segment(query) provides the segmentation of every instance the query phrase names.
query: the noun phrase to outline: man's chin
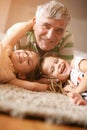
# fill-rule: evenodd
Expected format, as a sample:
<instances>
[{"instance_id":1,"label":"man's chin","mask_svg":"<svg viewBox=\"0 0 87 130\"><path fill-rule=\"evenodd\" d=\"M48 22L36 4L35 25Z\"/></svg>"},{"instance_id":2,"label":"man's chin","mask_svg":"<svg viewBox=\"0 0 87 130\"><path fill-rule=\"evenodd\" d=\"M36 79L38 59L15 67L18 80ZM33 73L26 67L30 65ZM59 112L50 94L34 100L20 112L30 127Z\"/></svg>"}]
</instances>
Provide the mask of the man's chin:
<instances>
[{"instance_id":1,"label":"man's chin","mask_svg":"<svg viewBox=\"0 0 87 130\"><path fill-rule=\"evenodd\" d=\"M52 49L50 47L49 49L46 45L45 47L41 47L39 48L43 51L48 51Z\"/></svg>"}]
</instances>

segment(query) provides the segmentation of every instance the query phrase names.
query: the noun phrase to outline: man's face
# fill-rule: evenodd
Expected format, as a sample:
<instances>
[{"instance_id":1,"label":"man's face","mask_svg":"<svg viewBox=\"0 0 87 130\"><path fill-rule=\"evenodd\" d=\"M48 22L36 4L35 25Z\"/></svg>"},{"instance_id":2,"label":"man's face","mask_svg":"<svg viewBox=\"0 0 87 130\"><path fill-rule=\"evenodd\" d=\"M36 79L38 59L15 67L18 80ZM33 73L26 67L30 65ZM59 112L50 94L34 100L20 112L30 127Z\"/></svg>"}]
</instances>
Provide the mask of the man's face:
<instances>
[{"instance_id":1,"label":"man's face","mask_svg":"<svg viewBox=\"0 0 87 130\"><path fill-rule=\"evenodd\" d=\"M66 28L67 23L66 22L66 21L62 19L60 20L53 19L49 19L45 17L40 17L42 18L35 19L35 23L33 27L34 33L35 33L36 41L38 46L41 50L46 51L53 49L60 41L63 35Z\"/></svg>"},{"instance_id":2,"label":"man's face","mask_svg":"<svg viewBox=\"0 0 87 130\"><path fill-rule=\"evenodd\" d=\"M19 73L26 74L33 70L36 66L38 64L38 60L39 60L38 56L35 52L24 50L15 50L17 51L13 51L11 55L11 60L13 64L15 71Z\"/></svg>"}]
</instances>

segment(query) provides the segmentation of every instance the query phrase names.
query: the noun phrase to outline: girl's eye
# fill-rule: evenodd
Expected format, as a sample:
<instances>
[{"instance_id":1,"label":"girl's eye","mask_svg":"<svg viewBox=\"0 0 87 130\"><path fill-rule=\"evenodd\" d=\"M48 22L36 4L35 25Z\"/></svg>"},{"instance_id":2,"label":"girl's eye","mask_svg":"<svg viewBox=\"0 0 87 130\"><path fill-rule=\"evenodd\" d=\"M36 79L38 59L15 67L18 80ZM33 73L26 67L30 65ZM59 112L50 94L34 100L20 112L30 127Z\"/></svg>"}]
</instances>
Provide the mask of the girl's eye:
<instances>
[{"instance_id":1,"label":"girl's eye","mask_svg":"<svg viewBox=\"0 0 87 130\"><path fill-rule=\"evenodd\" d=\"M29 55L29 54L26 50L25 53L28 57Z\"/></svg>"},{"instance_id":2,"label":"girl's eye","mask_svg":"<svg viewBox=\"0 0 87 130\"><path fill-rule=\"evenodd\" d=\"M54 61L55 64L57 64L59 60L56 58Z\"/></svg>"},{"instance_id":3,"label":"girl's eye","mask_svg":"<svg viewBox=\"0 0 87 130\"><path fill-rule=\"evenodd\" d=\"M54 67L52 66L50 70L51 75L54 71Z\"/></svg>"}]
</instances>

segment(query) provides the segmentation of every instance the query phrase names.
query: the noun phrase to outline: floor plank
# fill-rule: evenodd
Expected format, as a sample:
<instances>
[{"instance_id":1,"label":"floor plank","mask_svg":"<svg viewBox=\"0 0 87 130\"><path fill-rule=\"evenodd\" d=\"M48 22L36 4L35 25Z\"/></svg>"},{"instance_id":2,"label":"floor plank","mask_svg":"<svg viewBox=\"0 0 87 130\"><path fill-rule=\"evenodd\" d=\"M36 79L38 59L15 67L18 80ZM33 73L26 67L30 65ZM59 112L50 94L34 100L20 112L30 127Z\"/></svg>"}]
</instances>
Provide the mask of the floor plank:
<instances>
[{"instance_id":1,"label":"floor plank","mask_svg":"<svg viewBox=\"0 0 87 130\"><path fill-rule=\"evenodd\" d=\"M1 114L0 115L0 130L58 130L59 127L59 130L74 130L72 129L77 130L86 130L86 128L73 126L68 126L58 125L52 124L45 122L37 120L27 119L20 119L11 117L7 115Z\"/></svg>"}]
</instances>

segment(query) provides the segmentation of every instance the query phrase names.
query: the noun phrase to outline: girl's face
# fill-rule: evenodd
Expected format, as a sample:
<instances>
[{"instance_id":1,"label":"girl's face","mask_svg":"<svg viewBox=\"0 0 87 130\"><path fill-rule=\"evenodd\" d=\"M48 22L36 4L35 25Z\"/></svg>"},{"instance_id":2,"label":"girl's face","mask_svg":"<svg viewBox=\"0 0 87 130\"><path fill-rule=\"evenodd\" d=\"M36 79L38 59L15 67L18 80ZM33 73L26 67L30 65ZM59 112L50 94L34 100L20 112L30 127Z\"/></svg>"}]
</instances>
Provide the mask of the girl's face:
<instances>
[{"instance_id":1,"label":"girl's face","mask_svg":"<svg viewBox=\"0 0 87 130\"><path fill-rule=\"evenodd\" d=\"M11 60L13 64L15 71L19 73L26 74L33 70L36 66L38 62L39 58L38 56L35 52L31 51L23 50L15 50L17 51L13 51L11 55Z\"/></svg>"},{"instance_id":2,"label":"girl's face","mask_svg":"<svg viewBox=\"0 0 87 130\"><path fill-rule=\"evenodd\" d=\"M64 81L62 80L66 80L69 76L70 72L71 69L69 64L64 60L60 58L56 57L50 57L52 56L48 57L45 57L45 58L41 65L42 71L42 73L50 78L54 78Z\"/></svg>"}]
</instances>

